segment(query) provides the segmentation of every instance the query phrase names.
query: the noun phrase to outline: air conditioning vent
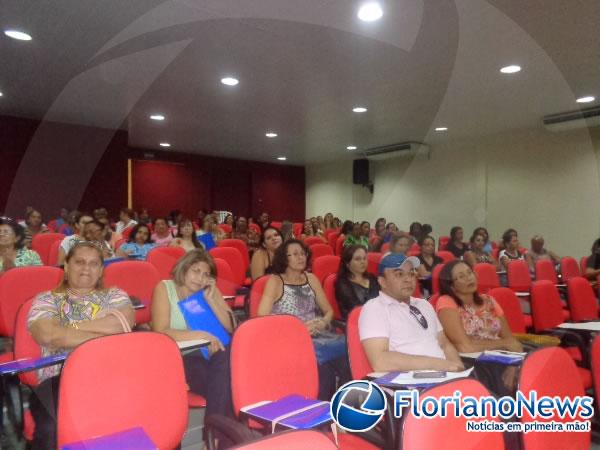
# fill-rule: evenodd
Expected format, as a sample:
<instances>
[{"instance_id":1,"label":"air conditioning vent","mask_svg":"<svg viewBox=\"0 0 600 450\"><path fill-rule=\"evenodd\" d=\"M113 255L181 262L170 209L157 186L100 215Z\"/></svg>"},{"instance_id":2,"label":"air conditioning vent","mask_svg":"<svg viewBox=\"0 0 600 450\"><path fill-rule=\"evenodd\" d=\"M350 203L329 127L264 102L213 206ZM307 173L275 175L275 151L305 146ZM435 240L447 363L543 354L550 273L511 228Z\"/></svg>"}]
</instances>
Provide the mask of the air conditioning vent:
<instances>
[{"instance_id":1,"label":"air conditioning vent","mask_svg":"<svg viewBox=\"0 0 600 450\"><path fill-rule=\"evenodd\" d=\"M366 157L372 160L382 160L409 155L413 155L419 152L429 152L429 146L421 142L410 141L390 145L377 147L366 150L363 152Z\"/></svg>"},{"instance_id":2,"label":"air conditioning vent","mask_svg":"<svg viewBox=\"0 0 600 450\"><path fill-rule=\"evenodd\" d=\"M562 131L599 126L600 124L600 107L593 107L575 111L550 115L545 116L543 119L544 127L550 131Z\"/></svg>"}]
</instances>

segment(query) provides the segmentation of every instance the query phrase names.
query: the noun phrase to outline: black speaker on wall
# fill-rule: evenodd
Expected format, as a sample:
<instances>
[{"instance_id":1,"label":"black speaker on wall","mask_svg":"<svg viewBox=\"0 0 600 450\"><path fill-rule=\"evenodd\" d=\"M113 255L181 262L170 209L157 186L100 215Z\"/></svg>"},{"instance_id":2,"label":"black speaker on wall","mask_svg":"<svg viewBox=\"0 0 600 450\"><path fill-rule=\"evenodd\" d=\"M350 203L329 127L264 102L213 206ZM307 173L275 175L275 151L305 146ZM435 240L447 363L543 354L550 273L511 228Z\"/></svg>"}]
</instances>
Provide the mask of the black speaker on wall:
<instances>
[{"instance_id":1,"label":"black speaker on wall","mask_svg":"<svg viewBox=\"0 0 600 450\"><path fill-rule=\"evenodd\" d=\"M365 158L366 159L357 159L353 161L353 183L360 185L369 185L369 160Z\"/></svg>"}]
</instances>

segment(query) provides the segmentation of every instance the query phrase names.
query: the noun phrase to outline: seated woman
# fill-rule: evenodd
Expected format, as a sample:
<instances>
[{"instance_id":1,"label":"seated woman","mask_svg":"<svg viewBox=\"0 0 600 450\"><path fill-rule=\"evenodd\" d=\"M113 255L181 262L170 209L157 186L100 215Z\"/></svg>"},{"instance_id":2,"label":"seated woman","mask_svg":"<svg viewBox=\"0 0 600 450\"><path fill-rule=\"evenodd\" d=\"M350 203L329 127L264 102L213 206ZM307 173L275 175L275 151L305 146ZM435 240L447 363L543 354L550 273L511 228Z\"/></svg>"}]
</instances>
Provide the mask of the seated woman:
<instances>
[{"instance_id":1,"label":"seated woman","mask_svg":"<svg viewBox=\"0 0 600 450\"><path fill-rule=\"evenodd\" d=\"M357 222L353 224L353 228L349 234L346 234L346 238L344 241L343 246L345 247L354 245L358 245L362 246L366 249L368 249L368 237L363 235L361 225Z\"/></svg>"},{"instance_id":2,"label":"seated woman","mask_svg":"<svg viewBox=\"0 0 600 450\"><path fill-rule=\"evenodd\" d=\"M97 219L93 220L85 225L83 235L84 239L88 241L93 242L98 245L101 250L103 254L103 258L106 259L115 258L115 253L111 245L106 239L106 234L105 225Z\"/></svg>"},{"instance_id":3,"label":"seated woman","mask_svg":"<svg viewBox=\"0 0 600 450\"><path fill-rule=\"evenodd\" d=\"M93 217L85 213L78 211L73 211L70 215L69 221L74 233L68 236L63 239L60 245L58 254L57 265L62 266L67 255L73 245L79 241L84 240L83 233L85 225L93 220Z\"/></svg>"},{"instance_id":4,"label":"seated woman","mask_svg":"<svg viewBox=\"0 0 600 450\"><path fill-rule=\"evenodd\" d=\"M423 231L423 225L419 222L414 222L410 224L409 230L409 234L413 239L413 243L419 243L422 237L424 236Z\"/></svg>"},{"instance_id":5,"label":"seated woman","mask_svg":"<svg viewBox=\"0 0 600 450\"><path fill-rule=\"evenodd\" d=\"M164 247L169 246L174 239L169 226L167 218L157 217L154 221L153 226L154 232L151 237L157 247Z\"/></svg>"},{"instance_id":6,"label":"seated woman","mask_svg":"<svg viewBox=\"0 0 600 450\"><path fill-rule=\"evenodd\" d=\"M498 263L492 255L492 254L485 250L486 240L485 236L483 234L474 232L470 239L470 250L466 251L463 257L465 262L467 262L472 268L478 263L488 263L493 265L497 267Z\"/></svg>"},{"instance_id":7,"label":"seated woman","mask_svg":"<svg viewBox=\"0 0 600 450\"><path fill-rule=\"evenodd\" d=\"M395 233L391 238L390 242L389 251L384 254L384 257L392 253L398 253L406 255L410 248L412 244L412 238L403 232L399 233Z\"/></svg>"},{"instance_id":8,"label":"seated woman","mask_svg":"<svg viewBox=\"0 0 600 450\"><path fill-rule=\"evenodd\" d=\"M201 243L199 242L194 229L192 221L184 218L179 222L177 230L176 236L169 245L175 247L179 247L183 248L187 252L199 248L203 248Z\"/></svg>"},{"instance_id":9,"label":"seated woman","mask_svg":"<svg viewBox=\"0 0 600 450\"><path fill-rule=\"evenodd\" d=\"M208 332L189 330L178 304L178 302L191 296L199 291L204 289L204 297L215 316L229 333L233 332L234 322L233 315L216 285L216 268L211 256L199 248L189 252L177 262L172 271L173 279L161 281L154 290L151 310L153 331L164 333L177 341L204 339L210 340L209 351L210 357L207 361L199 350L183 356L186 379L191 391L205 397L207 402L207 415L216 414L232 416L232 408L230 382L229 351L218 338Z\"/></svg>"},{"instance_id":10,"label":"seated woman","mask_svg":"<svg viewBox=\"0 0 600 450\"><path fill-rule=\"evenodd\" d=\"M261 242L258 249L253 254L250 267L251 271L251 277L253 281L266 274L272 273L272 266L276 250L280 247L283 241L281 234L278 229L268 226L263 231L261 237Z\"/></svg>"},{"instance_id":11,"label":"seated woman","mask_svg":"<svg viewBox=\"0 0 600 450\"><path fill-rule=\"evenodd\" d=\"M285 242L292 239L296 239L296 238L293 232L293 223L289 221L285 220L282 222L281 229L281 233L283 240L283 242Z\"/></svg>"},{"instance_id":12,"label":"seated woman","mask_svg":"<svg viewBox=\"0 0 600 450\"><path fill-rule=\"evenodd\" d=\"M273 266L274 275L270 277L266 285L259 305L258 314L262 316L272 314L288 314L296 316L305 324L311 336L316 337L328 332L333 315L333 310L326 297L319 280L311 273L305 272L308 265L308 249L303 243L297 240L290 240L281 245L276 251ZM330 399L335 390L336 376L340 376L342 385L349 377L346 356L345 354L319 365L319 399Z\"/></svg>"},{"instance_id":13,"label":"seated woman","mask_svg":"<svg viewBox=\"0 0 600 450\"><path fill-rule=\"evenodd\" d=\"M510 261L517 260L524 260L525 256L519 250L519 241L518 236L514 230L509 230L503 234L502 241L504 249L500 251L498 259L499 259L500 267L503 270L507 270Z\"/></svg>"},{"instance_id":14,"label":"seated woman","mask_svg":"<svg viewBox=\"0 0 600 450\"><path fill-rule=\"evenodd\" d=\"M591 251L591 255L589 256L587 261L585 273L588 274L593 274L600 270L600 238L595 240L592 247Z\"/></svg>"},{"instance_id":15,"label":"seated woman","mask_svg":"<svg viewBox=\"0 0 600 450\"><path fill-rule=\"evenodd\" d=\"M259 245L260 239L259 235L253 230L248 227L248 223L246 217L238 217L231 235L232 238L242 240L247 245L250 255L257 249Z\"/></svg>"},{"instance_id":16,"label":"seated woman","mask_svg":"<svg viewBox=\"0 0 600 450\"><path fill-rule=\"evenodd\" d=\"M375 227L372 231L371 229L369 239L370 249L373 251L379 252L384 241L385 234L386 230L386 218L378 218L375 223Z\"/></svg>"},{"instance_id":17,"label":"seated woman","mask_svg":"<svg viewBox=\"0 0 600 450\"><path fill-rule=\"evenodd\" d=\"M104 289L102 285L103 257L101 250L93 243L85 241L78 241L70 249L65 260L63 282L53 291L41 293L35 298L28 316L28 327L35 341L41 346L42 357L71 350L85 341L102 336L120 333L124 331L121 320L125 320L130 327L134 327L135 315L129 298L125 292L117 288ZM41 369L38 373L40 383L34 390L30 400L30 409L35 421L35 429L32 449L56 449L56 412L59 384L60 365L54 365Z\"/></svg>"},{"instance_id":18,"label":"seated woman","mask_svg":"<svg viewBox=\"0 0 600 450\"><path fill-rule=\"evenodd\" d=\"M399 232L398 228L397 227L394 222L389 222L385 227L385 231L383 239L383 243L389 243L393 236Z\"/></svg>"},{"instance_id":19,"label":"seated woman","mask_svg":"<svg viewBox=\"0 0 600 450\"><path fill-rule=\"evenodd\" d=\"M435 241L433 237L429 236L424 236L420 242L420 247L421 251L418 257L421 264L417 270L420 278L424 278L421 282L422 287L429 293L433 293L432 286L432 282L431 277L434 267L445 262L444 260L435 254Z\"/></svg>"},{"instance_id":20,"label":"seated woman","mask_svg":"<svg viewBox=\"0 0 600 450\"><path fill-rule=\"evenodd\" d=\"M345 320L354 307L362 305L367 301L379 295L379 285L376 277L367 271L368 262L366 249L360 245L352 245L344 248L341 257L340 264L335 285L335 294L343 320Z\"/></svg>"},{"instance_id":21,"label":"seated woman","mask_svg":"<svg viewBox=\"0 0 600 450\"><path fill-rule=\"evenodd\" d=\"M487 295L481 295L477 293L477 278L470 266L461 260L455 260L446 264L440 273L440 297L437 302L436 307L440 321L448 338L460 352L477 352L487 350L501 349L519 352L523 351L522 346L518 340L514 338L508 325L502 309L493 298Z\"/></svg>"},{"instance_id":22,"label":"seated woman","mask_svg":"<svg viewBox=\"0 0 600 450\"><path fill-rule=\"evenodd\" d=\"M126 229L131 228L139 223L135 220L134 221L135 213L131 208L122 208L119 215L119 222L116 223L116 232L122 234Z\"/></svg>"},{"instance_id":23,"label":"seated woman","mask_svg":"<svg viewBox=\"0 0 600 450\"><path fill-rule=\"evenodd\" d=\"M476 227L472 234L474 236L478 234L482 235L484 238L484 245L483 250L487 253L491 255L494 247L491 240L489 238L489 234L488 230L484 227Z\"/></svg>"},{"instance_id":24,"label":"seated woman","mask_svg":"<svg viewBox=\"0 0 600 450\"><path fill-rule=\"evenodd\" d=\"M128 242L122 245L116 252L117 256L143 261L146 259L147 255L155 246L151 239L149 229L147 225L139 224L134 226L129 236Z\"/></svg>"},{"instance_id":25,"label":"seated woman","mask_svg":"<svg viewBox=\"0 0 600 450\"><path fill-rule=\"evenodd\" d=\"M202 230L197 231L197 235L201 236L208 233L212 234L215 244L221 240L226 238L226 233L218 226L218 222L216 217L213 213L205 217Z\"/></svg>"},{"instance_id":26,"label":"seated woman","mask_svg":"<svg viewBox=\"0 0 600 450\"><path fill-rule=\"evenodd\" d=\"M332 213L330 212L329 212L325 214L324 219L324 225L325 231L332 229L335 229L334 221L334 217Z\"/></svg>"},{"instance_id":27,"label":"seated woman","mask_svg":"<svg viewBox=\"0 0 600 450\"><path fill-rule=\"evenodd\" d=\"M31 248L31 243L34 236L38 234L45 233L49 231L47 227L43 222L42 216L40 212L33 209L27 211L25 218L24 226L25 230L25 239L24 244L27 248Z\"/></svg>"},{"instance_id":28,"label":"seated woman","mask_svg":"<svg viewBox=\"0 0 600 450\"><path fill-rule=\"evenodd\" d=\"M457 258L462 258L464 254L468 249L468 247L463 241L464 235L463 228L459 226L456 226L451 228L450 235L450 239L446 246L446 251L450 252Z\"/></svg>"},{"instance_id":29,"label":"seated woman","mask_svg":"<svg viewBox=\"0 0 600 450\"><path fill-rule=\"evenodd\" d=\"M303 241L308 237L318 237L324 242L322 243L327 243L326 239L323 236L319 231L316 226L313 226L313 224L309 218L304 221L303 232L300 236L299 239Z\"/></svg>"},{"instance_id":30,"label":"seated woman","mask_svg":"<svg viewBox=\"0 0 600 450\"><path fill-rule=\"evenodd\" d=\"M0 274L15 267L36 265L41 266L42 262L38 253L25 247L24 248L25 232L23 228L15 222L7 218L0 218Z\"/></svg>"}]
</instances>

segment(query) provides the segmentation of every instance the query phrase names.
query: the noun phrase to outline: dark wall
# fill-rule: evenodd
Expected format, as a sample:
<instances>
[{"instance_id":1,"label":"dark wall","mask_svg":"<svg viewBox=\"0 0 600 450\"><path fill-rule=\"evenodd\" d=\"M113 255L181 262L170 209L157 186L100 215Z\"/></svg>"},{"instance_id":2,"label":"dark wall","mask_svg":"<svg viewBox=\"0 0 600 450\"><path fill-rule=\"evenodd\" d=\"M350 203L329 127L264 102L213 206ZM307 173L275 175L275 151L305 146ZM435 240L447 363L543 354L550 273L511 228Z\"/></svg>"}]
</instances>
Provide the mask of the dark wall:
<instances>
[{"instance_id":1,"label":"dark wall","mask_svg":"<svg viewBox=\"0 0 600 450\"><path fill-rule=\"evenodd\" d=\"M100 206L106 207L113 216L127 203L127 159L132 158L132 196L134 209L148 208L151 215L162 215L179 208L187 215L194 216L199 208L231 210L238 215L257 216L263 211L269 212L274 220L288 219L298 221L305 216L305 169L301 167L236 160L170 152L135 149L127 146L127 132L63 124L0 116L0 210L11 216L22 217L24 208L31 205L41 210L46 218L54 217L61 206L89 211ZM145 154L151 152L155 157L149 160Z\"/></svg>"}]
</instances>

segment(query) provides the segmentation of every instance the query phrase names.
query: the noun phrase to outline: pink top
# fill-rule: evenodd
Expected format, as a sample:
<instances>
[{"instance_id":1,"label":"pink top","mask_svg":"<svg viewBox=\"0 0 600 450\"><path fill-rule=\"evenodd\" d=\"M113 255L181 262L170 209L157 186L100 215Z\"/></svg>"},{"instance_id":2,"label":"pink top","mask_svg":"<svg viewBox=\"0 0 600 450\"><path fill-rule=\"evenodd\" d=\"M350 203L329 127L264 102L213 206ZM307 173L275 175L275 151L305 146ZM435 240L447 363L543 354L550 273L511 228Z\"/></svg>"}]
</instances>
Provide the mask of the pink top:
<instances>
[{"instance_id":1,"label":"pink top","mask_svg":"<svg viewBox=\"0 0 600 450\"><path fill-rule=\"evenodd\" d=\"M156 245L156 247L164 247L169 246L171 242L174 239L170 232L166 237L162 238L159 238L154 232L151 237L151 238L154 242Z\"/></svg>"},{"instance_id":2,"label":"pink top","mask_svg":"<svg viewBox=\"0 0 600 450\"><path fill-rule=\"evenodd\" d=\"M500 318L504 316L504 312L498 303L491 297L487 295L481 295L484 302L482 306L472 305L466 305L460 308L450 296L444 295L439 298L436 305L436 311L438 312L443 309L448 308L458 310L465 332L470 337L480 339L499 339L499 335L501 330L501 323Z\"/></svg>"}]
</instances>

